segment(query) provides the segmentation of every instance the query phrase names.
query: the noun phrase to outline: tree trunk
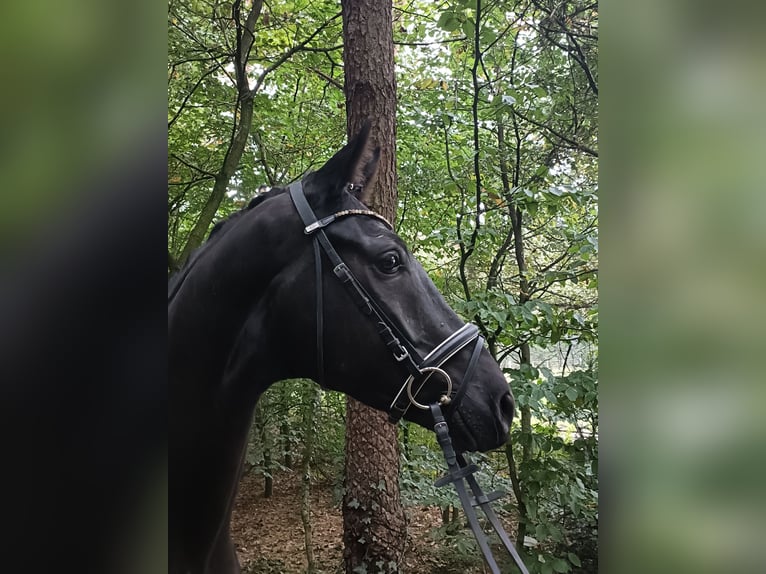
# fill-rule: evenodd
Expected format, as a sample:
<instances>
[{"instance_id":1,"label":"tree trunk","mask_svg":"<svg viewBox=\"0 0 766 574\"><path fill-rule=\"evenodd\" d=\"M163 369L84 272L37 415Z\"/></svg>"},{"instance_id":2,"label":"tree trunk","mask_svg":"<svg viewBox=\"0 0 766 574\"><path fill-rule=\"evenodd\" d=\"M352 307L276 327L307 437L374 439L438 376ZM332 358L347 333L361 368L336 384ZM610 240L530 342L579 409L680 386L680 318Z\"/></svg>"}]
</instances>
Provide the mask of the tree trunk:
<instances>
[{"instance_id":1,"label":"tree trunk","mask_svg":"<svg viewBox=\"0 0 766 574\"><path fill-rule=\"evenodd\" d=\"M192 251L201 245L227 190L230 179L234 174L238 166L244 151L252 122L254 101L252 95L248 93L240 96L238 125L230 144L222 166L216 175L213 189L201 211L199 216L188 236L187 241L179 258L181 264L185 263Z\"/></svg>"},{"instance_id":2,"label":"tree trunk","mask_svg":"<svg viewBox=\"0 0 766 574\"><path fill-rule=\"evenodd\" d=\"M524 305L530 298L529 292L530 288L527 276L527 269L525 257L523 231L523 212L513 203L509 203L509 214L512 222L514 241L514 251L519 273L519 304ZM530 493L517 477L514 486L520 517L517 539L517 549L521 552L529 524L527 505L530 501ZM531 408L525 405L520 407L521 437L520 441L522 448L522 464L530 461L533 455L532 444ZM520 345L520 366L525 365L531 366L530 345L525 342ZM511 468L511 475L518 477L517 468ZM509 463L514 462L510 456Z\"/></svg>"},{"instance_id":3,"label":"tree trunk","mask_svg":"<svg viewBox=\"0 0 766 574\"><path fill-rule=\"evenodd\" d=\"M389 423L385 414L371 409L350 398L347 402L345 489L343 509L344 531L344 561L347 574L362 571L370 573L398 572L406 541L406 521L400 498L398 481L399 457L396 427ZM356 133L367 118L370 122L372 138L381 148L381 155L370 207L393 222L396 210L397 188L395 153L395 119L396 93L393 56L392 0L342 0L347 128L350 136Z\"/></svg>"},{"instance_id":4,"label":"tree trunk","mask_svg":"<svg viewBox=\"0 0 766 574\"><path fill-rule=\"evenodd\" d=\"M357 573L361 569L371 574L381 572L398 572L406 541L406 521L400 499L398 480L399 461L395 427L388 422L385 414L374 411L349 397L347 405L346 477L343 510L344 534L344 560L347 574Z\"/></svg>"},{"instance_id":5,"label":"tree trunk","mask_svg":"<svg viewBox=\"0 0 766 574\"><path fill-rule=\"evenodd\" d=\"M251 92L247 76L246 66L254 38L254 29L262 8L263 0L254 0L243 23L241 17L241 0L236 0L232 6L232 18L236 27L236 40L237 48L233 60L238 92L237 104L235 110L234 127L227 151L221 167L215 176L214 187L189 234L185 245L178 259L179 267L185 263L193 250L201 245L226 192L230 180L238 166L246 146L252 123L254 103L254 93Z\"/></svg>"},{"instance_id":6,"label":"tree trunk","mask_svg":"<svg viewBox=\"0 0 766 574\"><path fill-rule=\"evenodd\" d=\"M291 425L287 414L290 401L290 387L283 382L281 392L281 407L285 413L281 418L280 428L281 442L284 459L283 464L288 469L292 469L293 465L293 457L292 450L293 446Z\"/></svg>"},{"instance_id":7,"label":"tree trunk","mask_svg":"<svg viewBox=\"0 0 766 574\"><path fill-rule=\"evenodd\" d=\"M303 456L301 466L301 518L304 530L304 541L307 560L307 574L315 574L317 568L313 551L310 500L311 458L314 450L315 428L315 415L318 408L321 396L321 390L316 384L309 384L308 393L310 398L304 410L303 418L304 438Z\"/></svg>"},{"instance_id":8,"label":"tree trunk","mask_svg":"<svg viewBox=\"0 0 766 574\"><path fill-rule=\"evenodd\" d=\"M271 450L271 442L270 435L265 418L261 421L260 432L260 437L263 455L264 494L265 498L271 497L273 493L273 474L274 470L272 461ZM260 405L266 397L262 397L258 404L265 409L267 404Z\"/></svg>"}]
</instances>

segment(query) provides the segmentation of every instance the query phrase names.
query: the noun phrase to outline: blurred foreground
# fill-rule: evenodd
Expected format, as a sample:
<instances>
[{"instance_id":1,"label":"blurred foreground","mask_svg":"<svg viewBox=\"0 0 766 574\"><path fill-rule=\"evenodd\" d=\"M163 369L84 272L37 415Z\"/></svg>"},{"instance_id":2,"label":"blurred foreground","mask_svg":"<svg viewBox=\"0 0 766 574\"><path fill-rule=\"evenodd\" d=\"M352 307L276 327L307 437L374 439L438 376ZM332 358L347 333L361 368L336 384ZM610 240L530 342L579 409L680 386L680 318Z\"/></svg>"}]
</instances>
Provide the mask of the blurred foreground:
<instances>
[{"instance_id":1,"label":"blurred foreground","mask_svg":"<svg viewBox=\"0 0 766 574\"><path fill-rule=\"evenodd\" d=\"M165 209L165 7L144 1L131 4L77 0L63 5L13 4L0 24L0 53L2 58L0 256L0 418L2 422L4 571L66 570L73 565L81 572L159 572L165 569L164 417L167 406L164 369ZM766 87L762 4L729 5L651 1L610 3L602 12L601 76L603 80L601 163L602 322L601 348L603 471L602 545L604 571L727 573L766 571L765 437L763 351L766 195L761 171L766 148L766 118L762 102Z\"/></svg>"}]
</instances>

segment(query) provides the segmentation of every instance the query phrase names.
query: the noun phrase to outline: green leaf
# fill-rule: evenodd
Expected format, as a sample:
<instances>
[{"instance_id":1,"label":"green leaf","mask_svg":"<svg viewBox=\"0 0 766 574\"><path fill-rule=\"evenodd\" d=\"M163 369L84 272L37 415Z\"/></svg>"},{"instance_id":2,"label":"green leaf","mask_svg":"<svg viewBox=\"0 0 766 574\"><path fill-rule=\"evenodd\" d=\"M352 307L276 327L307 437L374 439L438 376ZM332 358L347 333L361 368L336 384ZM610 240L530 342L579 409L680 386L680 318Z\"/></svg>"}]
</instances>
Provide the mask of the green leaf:
<instances>
[{"instance_id":1,"label":"green leaf","mask_svg":"<svg viewBox=\"0 0 766 574\"><path fill-rule=\"evenodd\" d=\"M437 22L437 26L444 28L445 24L450 20L455 19L455 14L450 11L446 11L441 13Z\"/></svg>"},{"instance_id":2,"label":"green leaf","mask_svg":"<svg viewBox=\"0 0 766 574\"><path fill-rule=\"evenodd\" d=\"M567 556L568 560L575 566L577 567L581 567L581 562L579 558L576 554L570 553L568 553Z\"/></svg>"},{"instance_id":3,"label":"green leaf","mask_svg":"<svg viewBox=\"0 0 766 574\"><path fill-rule=\"evenodd\" d=\"M543 524L538 524L535 530L535 536L540 539L544 539L546 537L547 533L547 529L545 525Z\"/></svg>"},{"instance_id":4,"label":"green leaf","mask_svg":"<svg viewBox=\"0 0 766 574\"><path fill-rule=\"evenodd\" d=\"M558 401L557 400L555 395L550 389L546 389L544 392L546 398L549 402L552 405L556 405Z\"/></svg>"},{"instance_id":5,"label":"green leaf","mask_svg":"<svg viewBox=\"0 0 766 574\"><path fill-rule=\"evenodd\" d=\"M526 547L532 548L538 546L539 544L538 540L530 536L525 536L524 539L523 545Z\"/></svg>"},{"instance_id":6,"label":"green leaf","mask_svg":"<svg viewBox=\"0 0 766 574\"><path fill-rule=\"evenodd\" d=\"M462 24L462 30L465 35L469 38L473 38L475 33L475 24L471 18L465 20Z\"/></svg>"},{"instance_id":7,"label":"green leaf","mask_svg":"<svg viewBox=\"0 0 766 574\"><path fill-rule=\"evenodd\" d=\"M573 402L577 399L578 395L578 390L573 387L567 387L565 391L565 394L569 400Z\"/></svg>"},{"instance_id":8,"label":"green leaf","mask_svg":"<svg viewBox=\"0 0 766 574\"><path fill-rule=\"evenodd\" d=\"M555 559L552 563L552 567L555 572L562 573L567 573L570 569L570 564L566 561L562 559Z\"/></svg>"},{"instance_id":9,"label":"green leaf","mask_svg":"<svg viewBox=\"0 0 766 574\"><path fill-rule=\"evenodd\" d=\"M537 324L537 319L530 309L526 305L521 307L521 312L524 319L529 323L533 325Z\"/></svg>"},{"instance_id":10,"label":"green leaf","mask_svg":"<svg viewBox=\"0 0 766 574\"><path fill-rule=\"evenodd\" d=\"M490 29L485 26L481 31L480 35L481 41L484 45L490 44L497 39L497 35L494 31Z\"/></svg>"},{"instance_id":11,"label":"green leaf","mask_svg":"<svg viewBox=\"0 0 766 574\"><path fill-rule=\"evenodd\" d=\"M443 13L442 13L437 23L438 26L447 31L453 31L458 29L461 25L461 21L457 17L455 13L448 11Z\"/></svg>"}]
</instances>

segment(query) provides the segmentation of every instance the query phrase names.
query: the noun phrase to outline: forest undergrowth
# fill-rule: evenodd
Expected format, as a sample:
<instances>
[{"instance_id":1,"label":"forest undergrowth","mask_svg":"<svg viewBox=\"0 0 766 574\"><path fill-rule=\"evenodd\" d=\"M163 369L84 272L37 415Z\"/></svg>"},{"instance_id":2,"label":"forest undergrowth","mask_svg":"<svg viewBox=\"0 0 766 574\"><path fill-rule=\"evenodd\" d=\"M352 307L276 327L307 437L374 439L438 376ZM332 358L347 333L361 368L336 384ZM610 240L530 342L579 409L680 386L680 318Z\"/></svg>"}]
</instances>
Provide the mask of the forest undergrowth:
<instances>
[{"instance_id":1,"label":"forest undergrowth","mask_svg":"<svg viewBox=\"0 0 766 574\"><path fill-rule=\"evenodd\" d=\"M275 474L273 496L265 498L263 494L262 476L251 472L242 478L232 518L232 534L244 574L305 574L307 566L302 526L300 518L300 477L296 471L283 471ZM411 574L482 574L484 570L479 556L464 556L456 552L445 552L444 544L436 539L438 529L442 524L441 510L434 506L411 506L406 508L408 519L408 544L402 571ZM333 484L321 484L312 485L311 500L311 517L313 532L313 546L319 574L338 574L343 572L342 516L339 504L335 499Z\"/></svg>"}]
</instances>

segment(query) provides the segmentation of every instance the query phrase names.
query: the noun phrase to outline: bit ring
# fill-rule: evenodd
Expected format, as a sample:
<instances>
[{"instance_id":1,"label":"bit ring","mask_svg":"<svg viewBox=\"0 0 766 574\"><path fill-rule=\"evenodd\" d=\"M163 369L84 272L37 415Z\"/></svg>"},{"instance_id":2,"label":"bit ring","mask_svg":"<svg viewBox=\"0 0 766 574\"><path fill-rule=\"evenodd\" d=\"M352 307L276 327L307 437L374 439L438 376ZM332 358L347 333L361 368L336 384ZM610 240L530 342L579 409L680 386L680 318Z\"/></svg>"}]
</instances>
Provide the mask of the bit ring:
<instances>
[{"instance_id":1,"label":"bit ring","mask_svg":"<svg viewBox=\"0 0 766 574\"><path fill-rule=\"evenodd\" d=\"M420 391L432 374L437 373L442 376L446 383L446 391L439 400L440 404L448 404L452 389L452 382L450 376L443 370L437 367L424 367L420 369L422 373L429 373L423 381L420 387L416 392ZM429 406L422 404L415 400L412 391L412 385L415 380L412 374L410 375L405 384L407 395L412 405L422 410L429 410Z\"/></svg>"}]
</instances>

